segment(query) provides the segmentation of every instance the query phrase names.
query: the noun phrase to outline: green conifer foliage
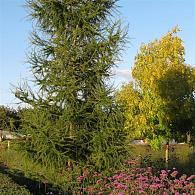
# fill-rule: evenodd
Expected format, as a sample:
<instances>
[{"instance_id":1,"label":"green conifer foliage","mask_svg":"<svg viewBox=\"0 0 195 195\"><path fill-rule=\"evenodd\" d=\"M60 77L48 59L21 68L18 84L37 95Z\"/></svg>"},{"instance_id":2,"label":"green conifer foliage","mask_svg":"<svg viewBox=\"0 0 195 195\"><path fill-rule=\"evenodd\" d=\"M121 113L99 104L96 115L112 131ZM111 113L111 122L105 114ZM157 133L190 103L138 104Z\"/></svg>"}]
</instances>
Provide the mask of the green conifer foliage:
<instances>
[{"instance_id":1,"label":"green conifer foliage","mask_svg":"<svg viewBox=\"0 0 195 195\"><path fill-rule=\"evenodd\" d=\"M61 166L67 162L88 163L94 165L99 169L104 169L110 167L118 166L125 156L125 136L123 130L123 116L120 110L114 101L113 92L110 86L105 84L111 75L111 69L115 64L124 45L126 37L126 33L122 27L120 21L114 21L113 13L116 7L116 0L28 0L26 6L30 11L30 15L35 25L35 29L32 35L31 40L33 47L33 51L29 57L29 61L31 65L33 74L35 79L34 82L39 90L37 94L28 88L18 87L16 91L16 96L24 102L32 106L32 109L26 110L23 114L22 121L24 133L31 135L31 140L26 142L23 146L33 158L47 165Z\"/></svg>"}]
</instances>

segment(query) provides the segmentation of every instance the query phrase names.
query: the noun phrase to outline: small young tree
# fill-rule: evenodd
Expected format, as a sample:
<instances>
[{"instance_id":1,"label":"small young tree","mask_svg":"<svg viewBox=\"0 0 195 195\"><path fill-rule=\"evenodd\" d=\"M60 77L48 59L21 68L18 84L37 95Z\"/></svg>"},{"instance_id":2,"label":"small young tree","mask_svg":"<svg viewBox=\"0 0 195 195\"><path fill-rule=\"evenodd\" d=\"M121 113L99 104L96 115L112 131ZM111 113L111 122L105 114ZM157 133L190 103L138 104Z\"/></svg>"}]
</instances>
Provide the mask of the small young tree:
<instances>
[{"instance_id":1,"label":"small young tree","mask_svg":"<svg viewBox=\"0 0 195 195\"><path fill-rule=\"evenodd\" d=\"M48 165L62 166L68 162L87 163L91 164L100 169L118 166L125 155L125 137L123 131L123 116L115 102L112 94L112 90L106 83L111 74L111 69L118 60L119 54L124 45L126 34L122 29L120 21L113 22L112 14L116 7L116 0L47 0L28 0L26 4L30 11L30 15L35 22L35 30L32 34L32 43L34 49L29 58L33 74L35 78L34 82L40 91L36 94L28 88L27 89L20 87L16 90L16 97L28 104L33 108L26 111L22 119L24 132L31 135L31 141L25 143L23 147L34 159Z\"/></svg>"}]
</instances>

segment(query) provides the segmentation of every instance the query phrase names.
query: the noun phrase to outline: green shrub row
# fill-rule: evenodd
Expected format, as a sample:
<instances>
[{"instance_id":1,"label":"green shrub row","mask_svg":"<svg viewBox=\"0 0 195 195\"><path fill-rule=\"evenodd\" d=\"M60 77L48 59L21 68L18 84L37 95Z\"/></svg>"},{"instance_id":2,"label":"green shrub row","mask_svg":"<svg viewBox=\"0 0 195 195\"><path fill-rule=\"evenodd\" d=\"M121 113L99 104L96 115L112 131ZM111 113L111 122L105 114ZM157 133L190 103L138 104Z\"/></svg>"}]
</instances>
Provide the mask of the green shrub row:
<instances>
[{"instance_id":1,"label":"green shrub row","mask_svg":"<svg viewBox=\"0 0 195 195\"><path fill-rule=\"evenodd\" d=\"M0 194L3 195L30 195L30 192L23 186L17 185L19 184L13 183L15 182L10 179L12 178L10 178L5 174L0 173Z\"/></svg>"}]
</instances>

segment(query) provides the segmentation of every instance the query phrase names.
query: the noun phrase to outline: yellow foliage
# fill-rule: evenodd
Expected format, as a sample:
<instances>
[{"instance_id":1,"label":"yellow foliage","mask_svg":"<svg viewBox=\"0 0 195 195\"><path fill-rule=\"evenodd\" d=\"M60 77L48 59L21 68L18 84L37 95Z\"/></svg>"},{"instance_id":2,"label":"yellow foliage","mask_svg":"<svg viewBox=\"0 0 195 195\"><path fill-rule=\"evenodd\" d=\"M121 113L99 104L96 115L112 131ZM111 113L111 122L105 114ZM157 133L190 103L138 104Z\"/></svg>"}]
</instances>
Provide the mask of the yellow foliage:
<instances>
[{"instance_id":1,"label":"yellow foliage","mask_svg":"<svg viewBox=\"0 0 195 195\"><path fill-rule=\"evenodd\" d=\"M147 137L151 140L151 137L162 136L166 137L170 136L170 124L174 117L174 107L178 107L179 104L183 104L183 99L195 89L195 69L185 64L183 41L176 35L180 30L177 25L171 31L164 35L161 39L152 41L148 44L141 44L140 51L136 56L134 65L132 71L132 75L135 80L135 84L132 82L122 87L117 96L117 100L124 106L124 113L126 118L125 129L129 131L130 137ZM135 86L136 83L137 89Z\"/></svg>"}]
</instances>

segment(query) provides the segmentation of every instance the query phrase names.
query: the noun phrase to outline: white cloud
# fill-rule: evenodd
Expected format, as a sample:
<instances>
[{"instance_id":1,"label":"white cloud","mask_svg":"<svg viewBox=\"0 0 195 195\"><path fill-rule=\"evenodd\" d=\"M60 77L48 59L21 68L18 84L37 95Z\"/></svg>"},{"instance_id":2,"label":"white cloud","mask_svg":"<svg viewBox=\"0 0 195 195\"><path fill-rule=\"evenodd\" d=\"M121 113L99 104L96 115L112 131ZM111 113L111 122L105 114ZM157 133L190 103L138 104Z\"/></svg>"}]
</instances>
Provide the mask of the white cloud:
<instances>
[{"instance_id":1,"label":"white cloud","mask_svg":"<svg viewBox=\"0 0 195 195\"><path fill-rule=\"evenodd\" d=\"M113 83L116 88L120 88L122 85L127 83L131 81L133 81L133 79L131 73L131 69L122 69L116 68L112 70L113 78L112 76L111 82L113 82Z\"/></svg>"},{"instance_id":2,"label":"white cloud","mask_svg":"<svg viewBox=\"0 0 195 195\"><path fill-rule=\"evenodd\" d=\"M123 82L127 81L125 82L133 80L131 72L131 70L127 69L122 69L116 68L118 69L113 69L113 71L112 71L115 77L121 77L119 78L125 81Z\"/></svg>"}]
</instances>

